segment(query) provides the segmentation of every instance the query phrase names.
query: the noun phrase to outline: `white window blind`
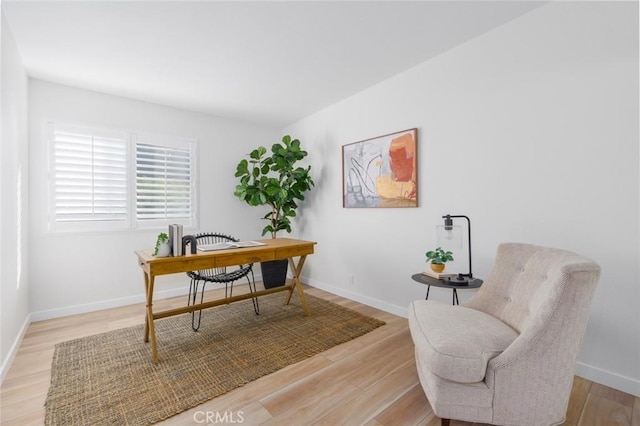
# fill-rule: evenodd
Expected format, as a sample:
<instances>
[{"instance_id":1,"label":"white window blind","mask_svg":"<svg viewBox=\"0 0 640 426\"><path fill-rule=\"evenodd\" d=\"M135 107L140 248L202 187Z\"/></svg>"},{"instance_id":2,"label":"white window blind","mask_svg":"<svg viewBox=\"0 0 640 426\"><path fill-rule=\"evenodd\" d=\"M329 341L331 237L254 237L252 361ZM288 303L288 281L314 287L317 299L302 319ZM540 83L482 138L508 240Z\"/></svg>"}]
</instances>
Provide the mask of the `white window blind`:
<instances>
[{"instance_id":1,"label":"white window blind","mask_svg":"<svg viewBox=\"0 0 640 426\"><path fill-rule=\"evenodd\" d=\"M55 123L48 123L48 137L50 145L50 201L49 228L55 231L71 231L143 228L161 228L169 224L177 223L185 226L196 227L197 196L195 182L196 140L160 135L144 134L106 129L100 129Z\"/></svg>"},{"instance_id":2,"label":"white window blind","mask_svg":"<svg viewBox=\"0 0 640 426\"><path fill-rule=\"evenodd\" d=\"M136 220L179 219L190 219L192 215L192 153L190 147L179 147L161 146L137 142L136 147Z\"/></svg>"},{"instance_id":3,"label":"white window blind","mask_svg":"<svg viewBox=\"0 0 640 426\"><path fill-rule=\"evenodd\" d=\"M53 147L54 219L56 223L95 221L119 221L124 223L127 218L127 151L126 134L119 132L113 132L59 125L54 125L53 130Z\"/></svg>"}]
</instances>

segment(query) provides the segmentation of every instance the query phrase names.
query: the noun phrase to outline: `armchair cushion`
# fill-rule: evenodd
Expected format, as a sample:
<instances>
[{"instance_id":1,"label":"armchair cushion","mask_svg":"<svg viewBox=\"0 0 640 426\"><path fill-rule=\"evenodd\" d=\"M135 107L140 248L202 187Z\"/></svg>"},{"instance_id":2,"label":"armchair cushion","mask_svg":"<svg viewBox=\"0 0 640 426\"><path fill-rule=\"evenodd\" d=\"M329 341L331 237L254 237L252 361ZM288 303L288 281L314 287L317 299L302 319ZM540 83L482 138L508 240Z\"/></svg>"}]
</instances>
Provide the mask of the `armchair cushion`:
<instances>
[{"instance_id":1,"label":"armchair cushion","mask_svg":"<svg viewBox=\"0 0 640 426\"><path fill-rule=\"evenodd\" d=\"M516 331L495 317L477 310L461 306L454 306L434 301L420 300L411 303L409 311L409 322L411 334L416 347L417 354L432 373L441 378L458 383L477 383L484 380L488 362L506 349L519 335Z\"/></svg>"}]
</instances>

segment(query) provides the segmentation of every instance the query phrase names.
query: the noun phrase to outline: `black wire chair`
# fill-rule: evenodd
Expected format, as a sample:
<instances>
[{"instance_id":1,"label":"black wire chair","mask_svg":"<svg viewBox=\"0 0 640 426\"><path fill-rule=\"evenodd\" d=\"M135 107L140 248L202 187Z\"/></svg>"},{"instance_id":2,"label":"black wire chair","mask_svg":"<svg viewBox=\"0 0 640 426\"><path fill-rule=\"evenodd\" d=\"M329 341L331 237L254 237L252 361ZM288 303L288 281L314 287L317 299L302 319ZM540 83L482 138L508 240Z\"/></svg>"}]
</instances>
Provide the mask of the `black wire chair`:
<instances>
[{"instance_id":1,"label":"black wire chair","mask_svg":"<svg viewBox=\"0 0 640 426\"><path fill-rule=\"evenodd\" d=\"M200 301L202 304L205 288L207 282L225 284L225 298L232 296L234 282L244 277L247 279L250 292L256 292L256 287L255 280L252 268L253 264L245 264L236 266L212 268L188 272L187 274L191 279L188 301L188 306L195 305L200 282L202 282L202 287ZM236 242L240 240L227 235L216 233L204 233L195 235L197 246L228 242ZM202 310L192 312L192 329L197 332L200 327ZM257 296L252 299L255 314L259 316L259 306Z\"/></svg>"}]
</instances>

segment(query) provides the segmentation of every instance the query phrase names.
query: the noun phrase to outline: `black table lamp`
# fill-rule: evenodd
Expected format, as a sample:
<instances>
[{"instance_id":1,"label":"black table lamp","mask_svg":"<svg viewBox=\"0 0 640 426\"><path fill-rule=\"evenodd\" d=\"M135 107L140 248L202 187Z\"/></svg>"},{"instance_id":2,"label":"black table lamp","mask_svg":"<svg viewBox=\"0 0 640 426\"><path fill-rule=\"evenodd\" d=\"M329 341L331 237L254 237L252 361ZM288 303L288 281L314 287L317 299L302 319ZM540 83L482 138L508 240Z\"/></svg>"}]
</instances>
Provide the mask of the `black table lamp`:
<instances>
[{"instance_id":1,"label":"black table lamp","mask_svg":"<svg viewBox=\"0 0 640 426\"><path fill-rule=\"evenodd\" d=\"M467 220L468 228L468 254L469 270L468 274L464 274L460 273L456 276L445 279L455 285L468 285L473 279L472 270L471 247L471 227L470 220L467 216L461 215L446 215L442 217L444 220L444 225L437 225L437 234L438 244L446 247L455 248L462 248L462 227L453 225L453 218L463 218Z\"/></svg>"}]
</instances>

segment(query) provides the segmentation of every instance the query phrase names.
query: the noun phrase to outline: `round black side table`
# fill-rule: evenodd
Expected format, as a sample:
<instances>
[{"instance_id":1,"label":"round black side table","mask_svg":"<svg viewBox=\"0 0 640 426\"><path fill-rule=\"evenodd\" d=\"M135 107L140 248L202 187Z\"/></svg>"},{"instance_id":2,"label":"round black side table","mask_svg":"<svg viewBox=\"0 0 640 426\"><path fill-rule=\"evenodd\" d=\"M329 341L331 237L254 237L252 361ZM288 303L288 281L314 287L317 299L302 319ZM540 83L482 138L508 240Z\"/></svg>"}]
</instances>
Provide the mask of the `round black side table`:
<instances>
[{"instance_id":1,"label":"round black side table","mask_svg":"<svg viewBox=\"0 0 640 426\"><path fill-rule=\"evenodd\" d=\"M443 288L452 289L452 305L459 305L457 290L460 289L472 289L479 288L483 284L483 280L476 278L471 279L469 282L462 285L457 285L446 279L440 279L421 273L412 274L412 279L415 281L428 286L425 300L428 300L429 292L431 286Z\"/></svg>"}]
</instances>

